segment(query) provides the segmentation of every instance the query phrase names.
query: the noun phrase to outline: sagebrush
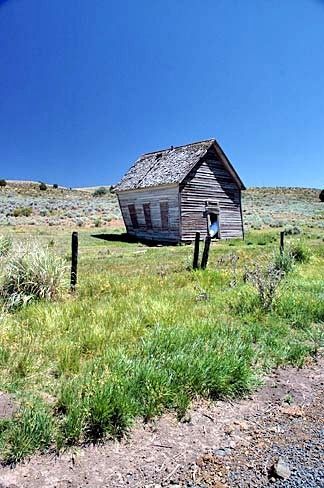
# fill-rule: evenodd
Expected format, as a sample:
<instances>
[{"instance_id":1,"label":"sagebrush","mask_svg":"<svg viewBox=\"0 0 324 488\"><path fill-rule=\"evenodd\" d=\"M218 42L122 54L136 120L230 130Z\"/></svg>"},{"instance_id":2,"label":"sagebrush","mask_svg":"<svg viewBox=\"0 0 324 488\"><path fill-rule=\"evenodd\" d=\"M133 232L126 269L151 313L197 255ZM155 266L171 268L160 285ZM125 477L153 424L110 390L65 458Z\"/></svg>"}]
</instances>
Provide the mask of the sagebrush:
<instances>
[{"instance_id":1,"label":"sagebrush","mask_svg":"<svg viewBox=\"0 0 324 488\"><path fill-rule=\"evenodd\" d=\"M244 277L245 281L251 283L256 288L261 305L264 310L269 310L271 307L276 296L278 288L282 279L286 272L281 268L277 266L276 262L271 261L270 263L262 264L258 264L249 269L246 269Z\"/></svg>"},{"instance_id":2,"label":"sagebrush","mask_svg":"<svg viewBox=\"0 0 324 488\"><path fill-rule=\"evenodd\" d=\"M306 263L310 261L311 255L311 251L307 245L303 242L301 241L291 245L289 251L291 254L294 260L295 261L299 263Z\"/></svg>"},{"instance_id":3,"label":"sagebrush","mask_svg":"<svg viewBox=\"0 0 324 488\"><path fill-rule=\"evenodd\" d=\"M65 266L62 259L58 257L47 247L42 246L36 241L31 241L21 245L15 246L7 256L6 262L3 264L0 285L0 296L9 308L25 305L30 301L40 299L52 300L57 297L62 288Z\"/></svg>"},{"instance_id":4,"label":"sagebrush","mask_svg":"<svg viewBox=\"0 0 324 488\"><path fill-rule=\"evenodd\" d=\"M12 241L11 237L7 236L0 236L0 258L5 256L8 254L12 247Z\"/></svg>"}]
</instances>

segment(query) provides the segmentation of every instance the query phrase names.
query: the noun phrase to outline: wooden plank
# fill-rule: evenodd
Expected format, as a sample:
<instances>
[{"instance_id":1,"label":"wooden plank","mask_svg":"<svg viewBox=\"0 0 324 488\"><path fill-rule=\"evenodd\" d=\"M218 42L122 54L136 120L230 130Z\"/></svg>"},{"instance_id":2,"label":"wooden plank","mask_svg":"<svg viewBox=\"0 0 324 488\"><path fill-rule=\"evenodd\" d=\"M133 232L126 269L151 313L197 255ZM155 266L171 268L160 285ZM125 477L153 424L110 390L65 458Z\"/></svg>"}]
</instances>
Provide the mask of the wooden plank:
<instances>
[{"instance_id":1,"label":"wooden plank","mask_svg":"<svg viewBox=\"0 0 324 488\"><path fill-rule=\"evenodd\" d=\"M199 258L199 253L200 237L200 233L198 232L196 232L195 239L194 247L193 262L193 269L197 269L199 266L198 262Z\"/></svg>"},{"instance_id":2,"label":"wooden plank","mask_svg":"<svg viewBox=\"0 0 324 488\"><path fill-rule=\"evenodd\" d=\"M211 238L210 236L206 236L205 241L203 253L201 264L201 268L204 269L206 269L208 262L210 246L211 242Z\"/></svg>"},{"instance_id":3,"label":"wooden plank","mask_svg":"<svg viewBox=\"0 0 324 488\"><path fill-rule=\"evenodd\" d=\"M280 234L280 254L283 254L284 250L284 241L285 231L281 231Z\"/></svg>"},{"instance_id":4,"label":"wooden plank","mask_svg":"<svg viewBox=\"0 0 324 488\"><path fill-rule=\"evenodd\" d=\"M71 272L70 287L72 292L74 292L76 288L77 282L77 276L78 254L78 232L73 232L72 234L71 247Z\"/></svg>"}]
</instances>

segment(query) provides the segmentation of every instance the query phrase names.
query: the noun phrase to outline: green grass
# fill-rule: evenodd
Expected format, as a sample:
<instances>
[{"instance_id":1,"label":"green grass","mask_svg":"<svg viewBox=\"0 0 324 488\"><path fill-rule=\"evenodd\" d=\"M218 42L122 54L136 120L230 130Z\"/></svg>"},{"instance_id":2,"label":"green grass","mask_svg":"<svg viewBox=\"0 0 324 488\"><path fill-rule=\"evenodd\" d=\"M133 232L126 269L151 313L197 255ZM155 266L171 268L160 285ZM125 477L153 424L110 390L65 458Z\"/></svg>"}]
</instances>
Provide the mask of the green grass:
<instances>
[{"instance_id":1,"label":"green grass","mask_svg":"<svg viewBox=\"0 0 324 488\"><path fill-rule=\"evenodd\" d=\"M192 400L198 397L214 399L244 395L259 383L265 371L282 364L302 365L306 357L319 351L323 338L322 327L324 320L324 241L316 237L306 240L310 252L309 261L295 264L283 280L271 310L267 313L261 308L256 290L242 279L245 267L270 258L279 245L277 233L270 231L247 234L246 241L219 242L213 245L207 271L191 271L192 246L153 247L94 239L83 229L80 235L79 287L76 295L65 294L59 301L34 303L2 317L0 331L0 390L14 394L21 405L19 412L13 419L0 422L0 441L1 457L4 462L15 462L35 452L122 437L137 416L149 420L167 410L173 410L181 418ZM68 260L70 249L70 233L62 231L51 235L50 229L34 231L42 242L51 242L52 250ZM11 230L13 239L23 241L31 234ZM238 256L235 281L230 257L233 253ZM299 237L287 237L287 245L299 243Z\"/></svg>"}]
</instances>

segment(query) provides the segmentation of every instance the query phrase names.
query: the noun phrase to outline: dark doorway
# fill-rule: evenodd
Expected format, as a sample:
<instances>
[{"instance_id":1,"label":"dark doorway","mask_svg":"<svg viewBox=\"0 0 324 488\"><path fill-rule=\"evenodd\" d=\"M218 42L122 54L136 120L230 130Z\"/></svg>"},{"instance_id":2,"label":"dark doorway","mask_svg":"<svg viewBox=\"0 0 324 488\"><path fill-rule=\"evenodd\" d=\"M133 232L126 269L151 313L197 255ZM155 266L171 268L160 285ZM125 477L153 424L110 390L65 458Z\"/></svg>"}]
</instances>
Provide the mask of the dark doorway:
<instances>
[{"instance_id":1,"label":"dark doorway","mask_svg":"<svg viewBox=\"0 0 324 488\"><path fill-rule=\"evenodd\" d=\"M207 216L208 234L211 238L219 238L219 215L218 213L208 212Z\"/></svg>"}]
</instances>

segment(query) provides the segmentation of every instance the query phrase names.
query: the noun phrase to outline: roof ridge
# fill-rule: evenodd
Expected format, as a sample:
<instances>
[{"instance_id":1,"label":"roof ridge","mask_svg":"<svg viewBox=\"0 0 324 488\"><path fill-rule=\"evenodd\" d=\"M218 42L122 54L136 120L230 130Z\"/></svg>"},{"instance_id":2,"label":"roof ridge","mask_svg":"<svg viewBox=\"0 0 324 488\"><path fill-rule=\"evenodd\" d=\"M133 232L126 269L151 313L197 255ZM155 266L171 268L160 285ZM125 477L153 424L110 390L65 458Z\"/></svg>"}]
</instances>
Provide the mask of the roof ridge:
<instances>
[{"instance_id":1,"label":"roof ridge","mask_svg":"<svg viewBox=\"0 0 324 488\"><path fill-rule=\"evenodd\" d=\"M117 191L135 190L141 188L147 188L165 184L176 183L180 184L192 169L201 159L205 157L210 148L214 148L219 159L225 167L240 188L244 189L244 185L222 149L215 138L201 140L182 145L159 150L141 155L135 162L124 176L121 181L116 187Z\"/></svg>"},{"instance_id":2,"label":"roof ridge","mask_svg":"<svg viewBox=\"0 0 324 488\"><path fill-rule=\"evenodd\" d=\"M197 141L191 143L183 144L178 146L174 146L173 149L178 149L178 148L190 146L207 142L211 142L215 141L215 138L211 138L209 139L208 139ZM140 158L144 156L158 153L165 152L171 150L171 149L172 146L167 148L149 152L145 153L143 153L140 157Z\"/></svg>"},{"instance_id":3,"label":"roof ridge","mask_svg":"<svg viewBox=\"0 0 324 488\"><path fill-rule=\"evenodd\" d=\"M143 154L140 159L144 156L149 155L157 154L171 150L176 149L183 147L194 146L192 145L201 144L206 142L210 142L211 145L215 140L216 139L204 139L206 140L199 141L195 141L195 142L182 145L178 146L170 147L166 149L152 152ZM155 167L159 165L159 159L155 159L153 163L144 175L140 179L138 183L140 184L149 174Z\"/></svg>"}]
</instances>

